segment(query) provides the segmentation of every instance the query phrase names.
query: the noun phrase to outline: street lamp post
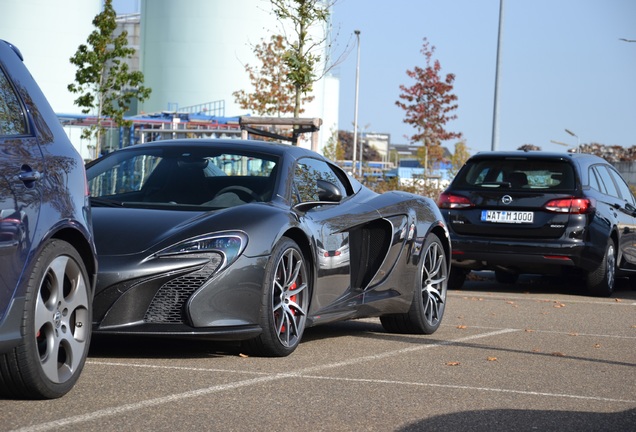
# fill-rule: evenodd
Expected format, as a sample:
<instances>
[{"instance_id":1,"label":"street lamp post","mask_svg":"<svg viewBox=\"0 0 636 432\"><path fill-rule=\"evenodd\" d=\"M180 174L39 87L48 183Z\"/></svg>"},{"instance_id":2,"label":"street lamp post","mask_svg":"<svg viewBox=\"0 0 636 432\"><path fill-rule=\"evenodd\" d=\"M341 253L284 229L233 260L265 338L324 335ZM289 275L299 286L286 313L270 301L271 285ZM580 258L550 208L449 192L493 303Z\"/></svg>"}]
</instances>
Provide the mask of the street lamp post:
<instances>
[{"instance_id":1,"label":"street lamp post","mask_svg":"<svg viewBox=\"0 0 636 432\"><path fill-rule=\"evenodd\" d=\"M565 129L566 133L567 133L572 136L577 138L577 153L580 153L580 138L574 133L568 129Z\"/></svg>"},{"instance_id":2,"label":"street lamp post","mask_svg":"<svg viewBox=\"0 0 636 432\"><path fill-rule=\"evenodd\" d=\"M356 164L357 142L358 118L358 104L359 82L360 55L360 33L359 29L354 31L357 39L357 55L356 74L355 91L354 114L354 123L353 142L352 165L352 171L355 175L356 171ZM362 156L360 159L360 164L362 161ZM360 171L361 173L361 166Z\"/></svg>"}]
</instances>

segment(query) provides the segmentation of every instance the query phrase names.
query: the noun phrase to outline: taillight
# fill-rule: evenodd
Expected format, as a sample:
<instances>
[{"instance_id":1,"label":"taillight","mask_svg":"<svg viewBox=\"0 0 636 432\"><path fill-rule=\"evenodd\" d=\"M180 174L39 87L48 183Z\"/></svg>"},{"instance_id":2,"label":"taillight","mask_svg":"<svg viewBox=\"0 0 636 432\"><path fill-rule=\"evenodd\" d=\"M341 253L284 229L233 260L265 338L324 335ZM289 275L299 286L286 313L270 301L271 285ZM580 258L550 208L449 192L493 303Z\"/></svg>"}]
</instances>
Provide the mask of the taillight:
<instances>
[{"instance_id":1,"label":"taillight","mask_svg":"<svg viewBox=\"0 0 636 432\"><path fill-rule=\"evenodd\" d=\"M544 208L549 211L560 213L579 214L583 214L590 213L594 207L594 201L588 198L581 198L569 197L571 198L554 199L545 204Z\"/></svg>"},{"instance_id":2,"label":"taillight","mask_svg":"<svg viewBox=\"0 0 636 432\"><path fill-rule=\"evenodd\" d=\"M452 194L452 193L445 192L440 195L437 204L440 209L444 208L447 209L456 209L472 207L473 205L470 200L466 197L459 195Z\"/></svg>"}]
</instances>

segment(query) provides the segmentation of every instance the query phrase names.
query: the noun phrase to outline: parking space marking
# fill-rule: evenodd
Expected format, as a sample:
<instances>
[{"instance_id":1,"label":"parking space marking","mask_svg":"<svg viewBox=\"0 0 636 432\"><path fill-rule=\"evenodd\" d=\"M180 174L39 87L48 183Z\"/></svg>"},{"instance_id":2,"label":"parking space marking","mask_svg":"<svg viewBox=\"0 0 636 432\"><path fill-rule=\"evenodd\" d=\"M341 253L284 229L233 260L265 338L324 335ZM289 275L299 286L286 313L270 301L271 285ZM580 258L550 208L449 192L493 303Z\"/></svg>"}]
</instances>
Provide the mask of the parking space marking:
<instances>
[{"instance_id":1,"label":"parking space marking","mask_svg":"<svg viewBox=\"0 0 636 432\"><path fill-rule=\"evenodd\" d=\"M576 332L576 336L585 337L609 338L622 339L629 339L627 340L635 339L636 341L636 336L613 335L609 334L604 334L582 333ZM570 331L541 330L539 329L531 328L532 333L551 334L567 336L571 336L574 334ZM483 330L491 330L498 329L498 327L480 326L465 326L468 328ZM523 329L509 329L514 331L525 332L529 330L527 327ZM456 327L456 325L442 324L442 326L452 327Z\"/></svg>"},{"instance_id":2,"label":"parking space marking","mask_svg":"<svg viewBox=\"0 0 636 432\"><path fill-rule=\"evenodd\" d=\"M636 403L636 399L632 400L617 399L601 397L541 392L494 388L452 385L416 382L373 379L365 379L318 376L302 375L301 377L306 379L327 380L368 383L383 384L412 386L429 387L465 390L469 390L504 393L508 393L535 396L543 396L563 398L586 400L604 402L611 402L632 404Z\"/></svg>"},{"instance_id":3,"label":"parking space marking","mask_svg":"<svg viewBox=\"0 0 636 432\"><path fill-rule=\"evenodd\" d=\"M517 329L501 329L499 330L435 343L389 351L383 353L351 359L346 361L332 363L305 368L295 372L279 373L226 384L217 385L206 388L185 392L105 409L27 427L13 430L13 432L39 432L51 430L124 413L179 401L186 399L244 387L284 379L302 377L307 374L329 369L358 364L366 362L400 355L417 351L460 343L518 331ZM114 363L121 366L125 364ZM134 366L132 363L127 365Z\"/></svg>"}]
</instances>

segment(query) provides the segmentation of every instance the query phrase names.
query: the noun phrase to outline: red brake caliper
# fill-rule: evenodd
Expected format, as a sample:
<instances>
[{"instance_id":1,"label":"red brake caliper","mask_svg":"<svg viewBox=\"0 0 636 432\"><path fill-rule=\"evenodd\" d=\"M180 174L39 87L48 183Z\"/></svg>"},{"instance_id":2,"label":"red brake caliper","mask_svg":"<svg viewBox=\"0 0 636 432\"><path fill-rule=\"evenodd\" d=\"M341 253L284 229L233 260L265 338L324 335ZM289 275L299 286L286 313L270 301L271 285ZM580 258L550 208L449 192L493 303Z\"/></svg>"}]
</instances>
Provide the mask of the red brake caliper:
<instances>
[{"instance_id":1,"label":"red brake caliper","mask_svg":"<svg viewBox=\"0 0 636 432\"><path fill-rule=\"evenodd\" d=\"M297 287L297 285L295 281L290 287L290 291L295 290ZM291 301L296 302L297 300L297 295L294 295L289 298L290 300ZM281 333L286 331L286 327L284 324L281 328ZM295 312L292 308L291 311L292 315L295 315Z\"/></svg>"}]
</instances>

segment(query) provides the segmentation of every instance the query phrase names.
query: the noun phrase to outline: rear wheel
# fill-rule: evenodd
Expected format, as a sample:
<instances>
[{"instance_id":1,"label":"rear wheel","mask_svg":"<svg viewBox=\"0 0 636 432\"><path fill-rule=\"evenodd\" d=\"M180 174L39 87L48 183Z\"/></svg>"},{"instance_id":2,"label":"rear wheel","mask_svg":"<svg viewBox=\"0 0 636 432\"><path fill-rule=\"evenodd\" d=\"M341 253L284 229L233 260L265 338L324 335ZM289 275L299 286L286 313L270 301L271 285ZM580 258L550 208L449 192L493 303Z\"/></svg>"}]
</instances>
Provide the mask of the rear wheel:
<instances>
[{"instance_id":1,"label":"rear wheel","mask_svg":"<svg viewBox=\"0 0 636 432\"><path fill-rule=\"evenodd\" d=\"M444 248L439 238L434 234L429 234L423 248L424 252L421 273L416 282L413 301L410 310L404 314L385 315L380 318L383 326L387 331L397 333L432 334L438 329L444 314L449 276L448 261Z\"/></svg>"},{"instance_id":2,"label":"rear wheel","mask_svg":"<svg viewBox=\"0 0 636 432\"><path fill-rule=\"evenodd\" d=\"M588 290L592 295L606 297L610 296L614 290L616 267L616 256L614 239L613 241L610 237L606 247L604 256L598 267L591 271L587 276L586 282Z\"/></svg>"},{"instance_id":3,"label":"rear wheel","mask_svg":"<svg viewBox=\"0 0 636 432\"><path fill-rule=\"evenodd\" d=\"M23 341L11 352L0 356L0 393L7 396L40 399L61 397L72 388L78 379L87 357L91 333L91 318L92 300L86 267L78 253L69 243L55 239L48 242L37 260L28 283L22 329Z\"/></svg>"},{"instance_id":4,"label":"rear wheel","mask_svg":"<svg viewBox=\"0 0 636 432\"><path fill-rule=\"evenodd\" d=\"M282 357L291 354L299 344L305 328L310 291L307 264L301 251L295 242L288 238L284 238L275 247L266 268L262 303L261 308L261 325L263 332L256 338L246 342L247 350L256 355L275 357Z\"/></svg>"}]
</instances>

